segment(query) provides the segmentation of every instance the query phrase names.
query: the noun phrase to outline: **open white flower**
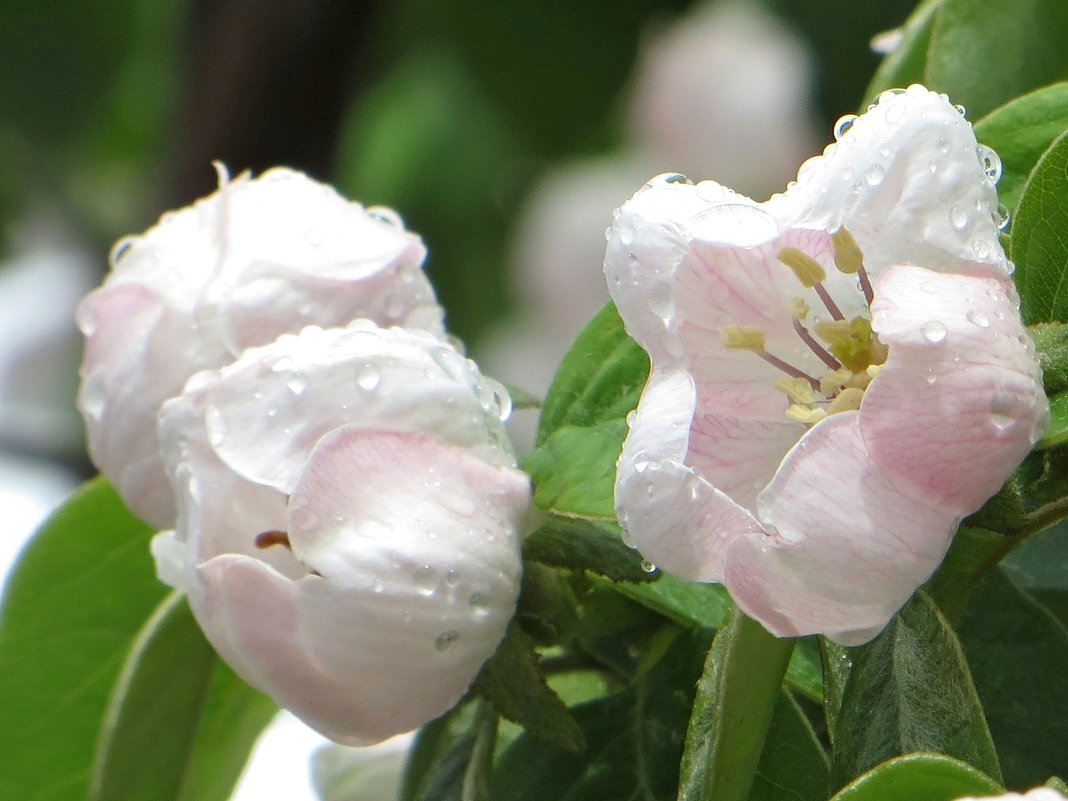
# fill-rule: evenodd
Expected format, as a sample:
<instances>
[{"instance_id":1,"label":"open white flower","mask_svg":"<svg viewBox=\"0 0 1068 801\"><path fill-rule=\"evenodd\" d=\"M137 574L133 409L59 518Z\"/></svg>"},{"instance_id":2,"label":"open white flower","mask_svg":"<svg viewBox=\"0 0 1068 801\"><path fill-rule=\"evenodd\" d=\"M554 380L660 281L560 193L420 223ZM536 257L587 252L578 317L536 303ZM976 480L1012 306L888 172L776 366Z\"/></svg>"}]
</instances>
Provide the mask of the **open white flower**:
<instances>
[{"instance_id":1,"label":"open white flower","mask_svg":"<svg viewBox=\"0 0 1068 801\"><path fill-rule=\"evenodd\" d=\"M344 329L311 328L244 353L233 365L194 376L183 395L165 402L160 417L160 436L167 467L178 496L178 529L158 534L152 545L161 579L187 592L196 618L219 653L244 678L325 735L341 743L364 745L416 727L447 711L460 698L499 643L514 610L520 580L520 526L530 498L529 479L517 469L501 423L508 395L450 346L430 334L357 322Z\"/></svg>"},{"instance_id":2,"label":"open white flower","mask_svg":"<svg viewBox=\"0 0 1068 801\"><path fill-rule=\"evenodd\" d=\"M959 521L997 490L1041 434L1049 415L1033 345L1022 325L1009 265L998 241L997 156L977 144L970 125L943 96L917 86L884 93L865 115L840 120L834 144L802 166L796 183L761 205L710 181L693 186L679 175L654 179L620 210L613 225L605 263L609 287L629 331L650 354L653 367L619 461L615 498L621 522L646 559L686 579L723 582L742 609L782 637L820 632L847 645L871 639L938 565Z\"/></svg>"},{"instance_id":3,"label":"open white flower","mask_svg":"<svg viewBox=\"0 0 1068 801\"><path fill-rule=\"evenodd\" d=\"M227 364L248 346L265 344L310 324L330 326L365 317L383 325L405 325L442 333L442 312L421 266L426 251L419 238L405 230L396 215L388 209L366 209L341 197L332 189L291 170L276 168L253 180L246 173L230 181L220 167L220 190L187 208L166 214L146 234L121 240L112 251L112 271L104 284L84 298L76 317L86 340L79 405L86 422L90 455L134 512L158 529L174 525L174 503L158 452L155 421L161 402L179 393L193 372Z\"/></svg>"},{"instance_id":4,"label":"open white flower","mask_svg":"<svg viewBox=\"0 0 1068 801\"><path fill-rule=\"evenodd\" d=\"M1018 793L1007 793L999 796L969 797L960 798L956 801L1066 801L1065 796L1058 791L1054 789L1046 787L1039 787L1022 794Z\"/></svg>"}]
</instances>

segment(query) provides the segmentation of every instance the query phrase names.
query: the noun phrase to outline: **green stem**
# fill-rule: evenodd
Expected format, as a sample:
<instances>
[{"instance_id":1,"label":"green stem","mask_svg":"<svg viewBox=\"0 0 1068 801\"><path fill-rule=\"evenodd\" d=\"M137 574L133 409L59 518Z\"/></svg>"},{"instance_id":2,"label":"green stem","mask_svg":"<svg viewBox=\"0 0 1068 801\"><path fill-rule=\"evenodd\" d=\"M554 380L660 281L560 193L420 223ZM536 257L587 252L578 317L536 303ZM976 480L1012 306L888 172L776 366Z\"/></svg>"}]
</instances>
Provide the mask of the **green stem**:
<instances>
[{"instance_id":1,"label":"green stem","mask_svg":"<svg viewBox=\"0 0 1068 801\"><path fill-rule=\"evenodd\" d=\"M773 711L794 645L794 640L777 638L734 606L724 627L717 632L707 657L704 672L699 682L680 770L679 801L747 801L760 759Z\"/></svg>"}]
</instances>

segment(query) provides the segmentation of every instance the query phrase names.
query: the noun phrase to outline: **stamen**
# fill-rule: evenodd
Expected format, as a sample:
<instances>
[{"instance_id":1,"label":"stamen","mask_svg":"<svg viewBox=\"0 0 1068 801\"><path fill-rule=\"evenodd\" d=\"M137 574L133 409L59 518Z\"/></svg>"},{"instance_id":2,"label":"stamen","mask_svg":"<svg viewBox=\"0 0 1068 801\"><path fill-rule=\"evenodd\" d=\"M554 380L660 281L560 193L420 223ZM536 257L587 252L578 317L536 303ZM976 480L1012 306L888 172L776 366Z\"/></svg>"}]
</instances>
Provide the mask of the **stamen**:
<instances>
[{"instance_id":1,"label":"stamen","mask_svg":"<svg viewBox=\"0 0 1068 801\"><path fill-rule=\"evenodd\" d=\"M802 326L796 316L793 322L794 330L798 335L808 346L827 366L833 370L842 366L840 362L818 342L804 326Z\"/></svg>"},{"instance_id":2,"label":"stamen","mask_svg":"<svg viewBox=\"0 0 1068 801\"><path fill-rule=\"evenodd\" d=\"M843 390L833 399L827 409L828 416L844 411L850 411L859 409L864 395L864 389L853 387Z\"/></svg>"},{"instance_id":3,"label":"stamen","mask_svg":"<svg viewBox=\"0 0 1068 801\"><path fill-rule=\"evenodd\" d=\"M818 390L819 386L819 382L814 378L779 358L765 351L758 354L760 357L773 366L791 376L806 381L814 390Z\"/></svg>"},{"instance_id":4,"label":"stamen","mask_svg":"<svg viewBox=\"0 0 1068 801\"><path fill-rule=\"evenodd\" d=\"M255 546L260 549L265 549L275 545L284 545L287 549L291 547L287 532L278 530L269 530L256 535L254 542Z\"/></svg>"},{"instance_id":5,"label":"stamen","mask_svg":"<svg viewBox=\"0 0 1068 801\"><path fill-rule=\"evenodd\" d=\"M826 280L826 272L820 263L796 247L784 247L779 252L777 257L779 261L792 270L800 282L807 288L812 288Z\"/></svg>"},{"instance_id":6,"label":"stamen","mask_svg":"<svg viewBox=\"0 0 1068 801\"><path fill-rule=\"evenodd\" d=\"M823 285L826 278L826 272L822 265L810 256L797 248L788 246L781 249L777 256L778 260L791 269L804 287L814 289L829 312L836 319L845 319L843 314Z\"/></svg>"},{"instance_id":7,"label":"stamen","mask_svg":"<svg viewBox=\"0 0 1068 801\"><path fill-rule=\"evenodd\" d=\"M848 340L851 333L850 323L843 320L836 320L834 321L822 321L816 323L815 328L817 335L827 343L833 345Z\"/></svg>"},{"instance_id":8,"label":"stamen","mask_svg":"<svg viewBox=\"0 0 1068 801\"><path fill-rule=\"evenodd\" d=\"M763 330L755 326L727 325L721 331L721 338L724 345L729 348L747 350L761 355L765 349L765 336Z\"/></svg>"},{"instance_id":9,"label":"stamen","mask_svg":"<svg viewBox=\"0 0 1068 801\"><path fill-rule=\"evenodd\" d=\"M783 378L776 382L775 386L797 404L807 405L816 402L818 397L814 389L806 380L799 378Z\"/></svg>"},{"instance_id":10,"label":"stamen","mask_svg":"<svg viewBox=\"0 0 1068 801\"><path fill-rule=\"evenodd\" d=\"M846 228L841 228L832 236L835 265L840 272L850 275L857 273L863 266L863 254L857 242L850 232Z\"/></svg>"},{"instance_id":11,"label":"stamen","mask_svg":"<svg viewBox=\"0 0 1068 801\"><path fill-rule=\"evenodd\" d=\"M847 229L842 228L832 236L834 247L834 258L836 267L843 273L851 275L857 273L860 286L869 308L874 299L873 289L869 278L863 264L863 254L856 240Z\"/></svg>"},{"instance_id":12,"label":"stamen","mask_svg":"<svg viewBox=\"0 0 1068 801\"><path fill-rule=\"evenodd\" d=\"M877 377L883 366L882 364L873 364L866 367L866 372L871 379L873 380Z\"/></svg>"},{"instance_id":13,"label":"stamen","mask_svg":"<svg viewBox=\"0 0 1068 801\"><path fill-rule=\"evenodd\" d=\"M854 374L847 368L841 367L837 369L826 373L821 377L819 388L821 393L827 397L831 397L839 391Z\"/></svg>"},{"instance_id":14,"label":"stamen","mask_svg":"<svg viewBox=\"0 0 1068 801\"><path fill-rule=\"evenodd\" d=\"M806 319L810 311L809 307L803 298L796 297L791 299L789 305L793 318L796 320L802 321Z\"/></svg>"},{"instance_id":15,"label":"stamen","mask_svg":"<svg viewBox=\"0 0 1068 801\"><path fill-rule=\"evenodd\" d=\"M786 412L786 417L808 425L814 425L829 416L823 408L810 408L805 406L795 405L791 405Z\"/></svg>"}]
</instances>

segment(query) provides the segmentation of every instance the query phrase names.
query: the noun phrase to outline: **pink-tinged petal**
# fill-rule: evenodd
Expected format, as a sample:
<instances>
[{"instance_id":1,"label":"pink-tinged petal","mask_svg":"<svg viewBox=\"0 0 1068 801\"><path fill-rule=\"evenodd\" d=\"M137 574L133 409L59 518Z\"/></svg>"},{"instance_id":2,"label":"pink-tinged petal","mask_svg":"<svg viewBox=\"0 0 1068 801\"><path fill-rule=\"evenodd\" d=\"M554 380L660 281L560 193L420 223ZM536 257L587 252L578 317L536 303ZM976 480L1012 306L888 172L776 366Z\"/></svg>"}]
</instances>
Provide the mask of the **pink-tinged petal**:
<instances>
[{"instance_id":1,"label":"pink-tinged petal","mask_svg":"<svg viewBox=\"0 0 1068 801\"><path fill-rule=\"evenodd\" d=\"M243 677L332 739L353 744L367 744L416 727L445 712L458 701L502 639L518 595L520 564L518 531L530 497L529 479L514 469L489 465L458 449L418 435L347 429L330 434L316 449L291 504L290 535L294 550L320 573L292 582L257 560L227 555L214 559L197 569L202 588L194 609L212 642Z\"/></svg>"},{"instance_id":2,"label":"pink-tinged petal","mask_svg":"<svg viewBox=\"0 0 1068 801\"><path fill-rule=\"evenodd\" d=\"M112 480L132 512L157 529L174 524L174 500L162 466L155 434L156 416L160 403L179 392L186 379L186 363L207 357L203 348L189 337L189 321L166 306L155 292L144 285L132 282L106 286L93 291L82 301L77 313L78 324L86 337L78 404L86 423L88 447L95 464ZM154 365L154 370L145 370L146 362Z\"/></svg>"},{"instance_id":3,"label":"pink-tinged petal","mask_svg":"<svg viewBox=\"0 0 1068 801\"><path fill-rule=\"evenodd\" d=\"M246 351L237 361L202 382L194 391L202 397L211 444L222 460L244 478L291 494L313 447L324 434L344 424L359 424L374 428L427 432L447 442L467 448L491 463L510 464L513 460L493 397L504 392L476 372L467 360L447 344L426 333L399 329L381 329L361 320L344 329L306 329L298 336L284 336L271 345Z\"/></svg>"},{"instance_id":4,"label":"pink-tinged petal","mask_svg":"<svg viewBox=\"0 0 1068 801\"><path fill-rule=\"evenodd\" d=\"M656 359L668 358L674 349L671 327L674 316L673 285L674 273L693 237L691 224L702 225L702 215L722 204L756 206L752 202L711 181L695 187L680 176L665 175L651 180L617 211L611 227L605 259L605 270L609 291L627 325L628 332Z\"/></svg>"},{"instance_id":5,"label":"pink-tinged petal","mask_svg":"<svg viewBox=\"0 0 1068 801\"><path fill-rule=\"evenodd\" d=\"M724 581L738 605L780 637L822 633L841 644L858 644L872 638L937 567L956 527L957 517L933 504L895 476L878 468L868 454L860 431L858 413L847 412L830 417L811 429L784 461L782 467L758 500L759 516L767 528L767 535L739 535L723 550L727 566Z\"/></svg>"},{"instance_id":6,"label":"pink-tinged petal","mask_svg":"<svg viewBox=\"0 0 1068 801\"><path fill-rule=\"evenodd\" d=\"M258 548L255 540L262 532L286 530L287 497L270 487L248 481L233 472L218 457L210 445L203 417L203 409L195 397L182 396L168 401L161 408L159 436L177 505L177 526L173 538L187 547L187 571L221 554L246 554L261 559L286 576L295 578L308 574L308 569L285 547ZM178 553L173 545L162 541L153 547L160 579L193 595L197 590L188 573L176 584L169 562Z\"/></svg>"},{"instance_id":7,"label":"pink-tinged petal","mask_svg":"<svg viewBox=\"0 0 1068 801\"><path fill-rule=\"evenodd\" d=\"M691 378L686 372L662 372L652 375L630 425L630 430L617 466L615 497L620 522L632 543L646 559L668 572L688 580L717 581L722 579L722 548L731 534L741 531L760 531L760 525L752 515L683 462L687 448L689 426L694 414L695 395Z\"/></svg>"},{"instance_id":8,"label":"pink-tinged petal","mask_svg":"<svg viewBox=\"0 0 1068 801\"><path fill-rule=\"evenodd\" d=\"M726 408L717 404L706 404L703 386L698 391L697 409L690 428L689 447L684 461L706 480L741 506L751 510L756 508L756 498L769 482L786 454L806 431L804 424L786 419L780 411L780 421L757 421L706 410Z\"/></svg>"},{"instance_id":9,"label":"pink-tinged petal","mask_svg":"<svg viewBox=\"0 0 1068 801\"><path fill-rule=\"evenodd\" d=\"M969 514L995 493L1041 435L1049 416L1032 342L1021 324L1011 282L986 275L944 275L913 266L894 266L879 279L873 311L873 327L890 350L888 361L868 390L862 407L861 427L870 456L881 469L892 471L956 515Z\"/></svg>"},{"instance_id":10,"label":"pink-tinged petal","mask_svg":"<svg viewBox=\"0 0 1068 801\"><path fill-rule=\"evenodd\" d=\"M921 263L934 270L955 269L961 260L981 262L1004 272L1004 257L991 216L998 211L996 190L985 169L986 150L981 156L971 125L944 96L918 85L883 93L870 111L856 118L835 144L800 167L797 184L767 203L767 209L788 226L810 226L833 232L844 226L856 233L865 253L868 268L874 275L893 263Z\"/></svg>"},{"instance_id":11,"label":"pink-tinged petal","mask_svg":"<svg viewBox=\"0 0 1068 801\"><path fill-rule=\"evenodd\" d=\"M472 578L504 574L510 582L517 578L519 527L530 500L531 488L527 475L511 467L491 465L464 450L417 433L372 430L346 425L324 436L312 452L290 500L288 529L293 550L305 564L333 582L369 584L381 560L403 562L411 580L428 594L471 582Z\"/></svg>"}]
</instances>

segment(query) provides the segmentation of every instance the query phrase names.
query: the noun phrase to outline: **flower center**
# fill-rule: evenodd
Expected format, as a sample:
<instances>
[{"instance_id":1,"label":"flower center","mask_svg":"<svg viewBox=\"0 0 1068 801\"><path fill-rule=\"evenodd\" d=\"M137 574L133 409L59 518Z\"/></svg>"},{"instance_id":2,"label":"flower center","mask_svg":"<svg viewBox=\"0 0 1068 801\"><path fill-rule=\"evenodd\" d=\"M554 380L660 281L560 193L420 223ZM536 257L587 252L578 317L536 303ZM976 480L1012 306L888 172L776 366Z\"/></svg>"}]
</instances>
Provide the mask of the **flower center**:
<instances>
[{"instance_id":1,"label":"flower center","mask_svg":"<svg viewBox=\"0 0 1068 801\"><path fill-rule=\"evenodd\" d=\"M865 391L887 358L888 349L871 329L870 307L875 295L863 263L863 254L855 239L844 227L832 235L835 267L843 274L856 275L858 289L863 294L869 315L847 319L824 284L827 277L825 268L815 259L796 247L783 247L777 255L778 260L792 271L803 286L814 291L830 315L830 320L814 319L810 327L805 324L811 310L805 300L799 297L790 301L793 330L805 345L827 368L820 376L812 375L766 350L765 332L757 326L727 325L720 334L726 347L751 351L786 375L774 384L790 400L785 416L810 426L835 413L859 409Z\"/></svg>"}]
</instances>

